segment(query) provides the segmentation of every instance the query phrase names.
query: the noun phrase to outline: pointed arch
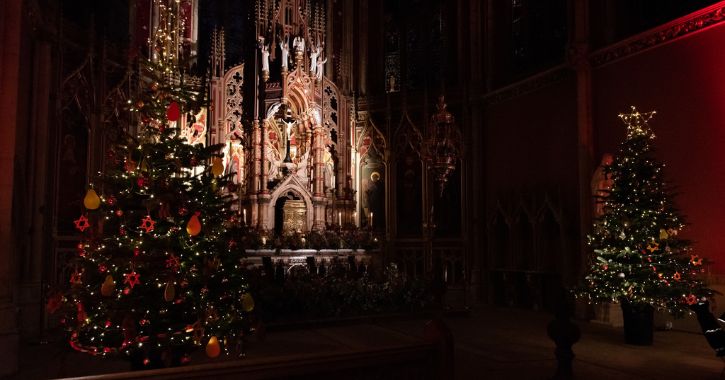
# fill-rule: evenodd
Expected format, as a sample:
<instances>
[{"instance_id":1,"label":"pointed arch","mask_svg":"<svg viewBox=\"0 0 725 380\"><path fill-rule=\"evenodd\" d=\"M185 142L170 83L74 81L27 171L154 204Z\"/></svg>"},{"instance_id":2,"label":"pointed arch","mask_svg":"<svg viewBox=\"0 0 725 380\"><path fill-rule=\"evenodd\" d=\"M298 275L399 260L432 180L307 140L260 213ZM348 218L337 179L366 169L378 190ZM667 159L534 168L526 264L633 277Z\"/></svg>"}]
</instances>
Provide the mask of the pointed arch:
<instances>
[{"instance_id":1,"label":"pointed arch","mask_svg":"<svg viewBox=\"0 0 725 380\"><path fill-rule=\"evenodd\" d=\"M285 194L291 192L300 197L305 203L307 211L305 218L306 220L306 232L310 231L311 227L313 226L314 216L313 211L312 196L304 184L300 181L298 177L293 175L288 177L278 186L277 186L271 195L270 200L270 206L267 211L267 219L272 224L266 227L272 230L275 229L275 206L280 197Z\"/></svg>"},{"instance_id":2,"label":"pointed arch","mask_svg":"<svg viewBox=\"0 0 725 380\"><path fill-rule=\"evenodd\" d=\"M423 140L423 136L420 130L411 119L406 109L401 118L393 137L396 152L407 152L412 151L420 158L421 151Z\"/></svg>"}]
</instances>

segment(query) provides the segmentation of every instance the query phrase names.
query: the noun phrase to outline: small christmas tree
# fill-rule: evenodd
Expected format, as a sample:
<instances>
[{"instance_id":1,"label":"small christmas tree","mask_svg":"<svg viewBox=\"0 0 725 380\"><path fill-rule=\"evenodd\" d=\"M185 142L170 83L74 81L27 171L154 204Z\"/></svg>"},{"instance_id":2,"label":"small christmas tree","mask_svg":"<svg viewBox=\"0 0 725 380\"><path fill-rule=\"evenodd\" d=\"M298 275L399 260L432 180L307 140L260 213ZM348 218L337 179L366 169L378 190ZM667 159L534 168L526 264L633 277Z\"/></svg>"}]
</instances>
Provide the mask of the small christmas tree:
<instances>
[{"instance_id":1,"label":"small christmas tree","mask_svg":"<svg viewBox=\"0 0 725 380\"><path fill-rule=\"evenodd\" d=\"M71 290L62 297L67 310L65 321L71 329L70 344L77 350L98 355L124 353L145 366L177 365L187 361L190 350L205 343L208 356L215 357L224 349L240 348L241 338L250 329L248 315L255 306L239 264L243 249L237 242L239 224L230 205L230 196L224 194L232 173L224 175L219 146L189 145L181 135L181 113L194 110L200 105L199 90L188 84L172 61L148 62L143 67L141 79L144 90L130 108L141 122L137 136L127 135L108 151L106 167L95 186L90 188L84 200L85 209L75 224L84 237L71 264Z\"/></svg>"},{"instance_id":2,"label":"small christmas tree","mask_svg":"<svg viewBox=\"0 0 725 380\"><path fill-rule=\"evenodd\" d=\"M590 246L594 249L595 257L588 269L584 286L577 292L591 301L600 302L619 302L635 309L650 308L665 310L676 315L687 311L688 307L709 293L699 276L703 271L703 259L690 251L690 242L677 237L684 224L683 219L674 208L663 180L663 165L656 160L650 145L655 136L647 123L656 112L639 113L633 106L631 113L618 115L627 127L627 136L612 164L604 170L613 181L611 189L604 199L604 213L594 224L593 233L588 237Z\"/></svg>"}]
</instances>

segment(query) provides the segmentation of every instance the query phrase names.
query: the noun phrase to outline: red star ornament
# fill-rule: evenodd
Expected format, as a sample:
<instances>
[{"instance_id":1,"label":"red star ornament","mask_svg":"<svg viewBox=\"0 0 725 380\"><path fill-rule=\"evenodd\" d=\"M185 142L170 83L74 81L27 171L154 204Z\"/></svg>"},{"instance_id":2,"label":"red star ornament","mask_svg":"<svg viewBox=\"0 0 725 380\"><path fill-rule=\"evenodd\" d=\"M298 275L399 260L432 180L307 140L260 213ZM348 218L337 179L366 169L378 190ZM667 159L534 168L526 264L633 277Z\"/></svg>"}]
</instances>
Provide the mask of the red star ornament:
<instances>
[{"instance_id":1,"label":"red star ornament","mask_svg":"<svg viewBox=\"0 0 725 380\"><path fill-rule=\"evenodd\" d=\"M146 233L149 233L154 230L155 226L155 221L151 219L150 215L147 215L146 217L142 219L141 223L140 228L145 230Z\"/></svg>"},{"instance_id":2,"label":"red star ornament","mask_svg":"<svg viewBox=\"0 0 725 380\"><path fill-rule=\"evenodd\" d=\"M86 231L84 230L90 227L90 225L88 219L85 215L81 215L80 218L74 221L75 227L82 232Z\"/></svg>"},{"instance_id":3,"label":"red star ornament","mask_svg":"<svg viewBox=\"0 0 725 380\"><path fill-rule=\"evenodd\" d=\"M129 285L131 289L133 289L135 285L141 284L140 283L140 274L139 274L134 270L130 273L124 274L125 278L124 283Z\"/></svg>"},{"instance_id":4,"label":"red star ornament","mask_svg":"<svg viewBox=\"0 0 725 380\"><path fill-rule=\"evenodd\" d=\"M73 285L81 285L82 283L82 273L76 270L71 276L70 279L70 284Z\"/></svg>"},{"instance_id":5,"label":"red star ornament","mask_svg":"<svg viewBox=\"0 0 725 380\"><path fill-rule=\"evenodd\" d=\"M174 271L178 271L180 268L180 262L179 258L172 254L166 261L166 267L171 269Z\"/></svg>"},{"instance_id":6,"label":"red star ornament","mask_svg":"<svg viewBox=\"0 0 725 380\"><path fill-rule=\"evenodd\" d=\"M697 255L691 255L691 260L692 265L697 266L703 265L702 264L702 258L701 258Z\"/></svg>"}]
</instances>

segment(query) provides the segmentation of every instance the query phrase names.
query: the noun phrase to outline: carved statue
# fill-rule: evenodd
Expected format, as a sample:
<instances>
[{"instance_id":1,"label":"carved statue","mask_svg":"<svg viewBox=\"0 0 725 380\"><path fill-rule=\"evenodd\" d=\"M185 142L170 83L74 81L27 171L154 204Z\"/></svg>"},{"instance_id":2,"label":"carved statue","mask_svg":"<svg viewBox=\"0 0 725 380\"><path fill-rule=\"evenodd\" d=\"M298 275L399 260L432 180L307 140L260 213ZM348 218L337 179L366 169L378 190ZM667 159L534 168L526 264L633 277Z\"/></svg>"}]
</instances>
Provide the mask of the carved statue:
<instances>
[{"instance_id":1,"label":"carved statue","mask_svg":"<svg viewBox=\"0 0 725 380\"><path fill-rule=\"evenodd\" d=\"M270 145L268 145L265 150L265 158L270 164L268 175L268 178L271 179L277 178L279 174L279 168L281 161L276 153L277 149Z\"/></svg>"},{"instance_id":2,"label":"carved statue","mask_svg":"<svg viewBox=\"0 0 725 380\"><path fill-rule=\"evenodd\" d=\"M323 157L322 161L324 164L323 170L324 188L334 188L334 161L328 145L323 153Z\"/></svg>"},{"instance_id":3,"label":"carved statue","mask_svg":"<svg viewBox=\"0 0 725 380\"><path fill-rule=\"evenodd\" d=\"M284 41L280 38L279 44L281 51L281 66L283 70L287 70L288 68L289 54L289 37L288 35Z\"/></svg>"},{"instance_id":4,"label":"carved statue","mask_svg":"<svg viewBox=\"0 0 725 380\"><path fill-rule=\"evenodd\" d=\"M270 54L269 49L269 45L262 45L261 51L262 55L262 71L270 72L269 71L269 56Z\"/></svg>"},{"instance_id":5,"label":"carved statue","mask_svg":"<svg viewBox=\"0 0 725 380\"><path fill-rule=\"evenodd\" d=\"M296 172L297 176L304 180L307 180L308 176L307 169L309 158L309 151L308 149L301 157L299 163L298 163Z\"/></svg>"},{"instance_id":6,"label":"carved statue","mask_svg":"<svg viewBox=\"0 0 725 380\"><path fill-rule=\"evenodd\" d=\"M322 53L322 47L320 46L315 47L314 42L311 46L310 57L310 72L311 74L315 74L318 67L317 64L319 55Z\"/></svg>"},{"instance_id":7,"label":"carved statue","mask_svg":"<svg viewBox=\"0 0 725 380\"><path fill-rule=\"evenodd\" d=\"M301 55L304 53L305 49L305 41L303 37L299 36L298 36L294 38L293 43L293 47L294 47L297 54Z\"/></svg>"},{"instance_id":8,"label":"carved statue","mask_svg":"<svg viewBox=\"0 0 725 380\"><path fill-rule=\"evenodd\" d=\"M591 189L594 202L593 217L601 217L604 213L604 200L603 198L607 196L613 184L613 179L605 172L605 168L611 165L613 161L613 156L609 153L605 153L602 157L600 164L595 171L592 177L591 184Z\"/></svg>"},{"instance_id":9,"label":"carved statue","mask_svg":"<svg viewBox=\"0 0 725 380\"><path fill-rule=\"evenodd\" d=\"M323 59L325 60L317 60L317 68L315 73L318 80L322 80L323 76L324 66L325 62L326 64L327 58Z\"/></svg>"}]
</instances>

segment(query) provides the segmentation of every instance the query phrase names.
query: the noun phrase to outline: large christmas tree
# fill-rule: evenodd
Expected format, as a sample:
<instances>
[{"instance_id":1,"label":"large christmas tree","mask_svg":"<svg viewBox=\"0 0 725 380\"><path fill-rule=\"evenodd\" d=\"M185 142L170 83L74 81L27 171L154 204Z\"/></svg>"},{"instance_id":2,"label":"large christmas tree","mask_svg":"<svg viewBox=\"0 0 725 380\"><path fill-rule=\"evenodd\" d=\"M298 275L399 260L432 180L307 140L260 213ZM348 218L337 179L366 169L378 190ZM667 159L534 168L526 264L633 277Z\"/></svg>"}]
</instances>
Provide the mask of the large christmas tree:
<instances>
[{"instance_id":1,"label":"large christmas tree","mask_svg":"<svg viewBox=\"0 0 725 380\"><path fill-rule=\"evenodd\" d=\"M605 172L613 181L612 186L604 198L604 213L594 224L594 231L589 237L589 243L595 254L586 274L585 283L578 294L596 302L622 302L635 308L652 307L676 314L682 313L708 293L699 275L703 272L703 259L698 255L692 253L689 241L679 238L678 234L685 224L673 206L668 189L663 179L663 164L655 159L651 144L655 136L648 123L656 112L639 113L633 106L630 113L618 115L627 127L627 136L612 164L605 168Z\"/></svg>"},{"instance_id":2,"label":"large christmas tree","mask_svg":"<svg viewBox=\"0 0 725 380\"><path fill-rule=\"evenodd\" d=\"M186 83L183 74L171 59L144 63L140 77L142 90L137 99L128 105L139 121L137 133L127 134L108 151L105 170L91 186L83 202L85 208L75 224L84 237L71 264L70 291L55 302L65 305L67 323L71 331L70 343L75 349L97 355L125 354L145 366L175 365L188 361L188 353L196 346L205 345L208 356L215 357L223 350L239 348L243 335L250 329L248 314L255 307L240 267L242 249L238 243L236 213L230 208L229 179L233 173L224 175L218 146L190 145L181 135L183 114L194 115L201 102L199 89Z\"/></svg>"}]
</instances>

